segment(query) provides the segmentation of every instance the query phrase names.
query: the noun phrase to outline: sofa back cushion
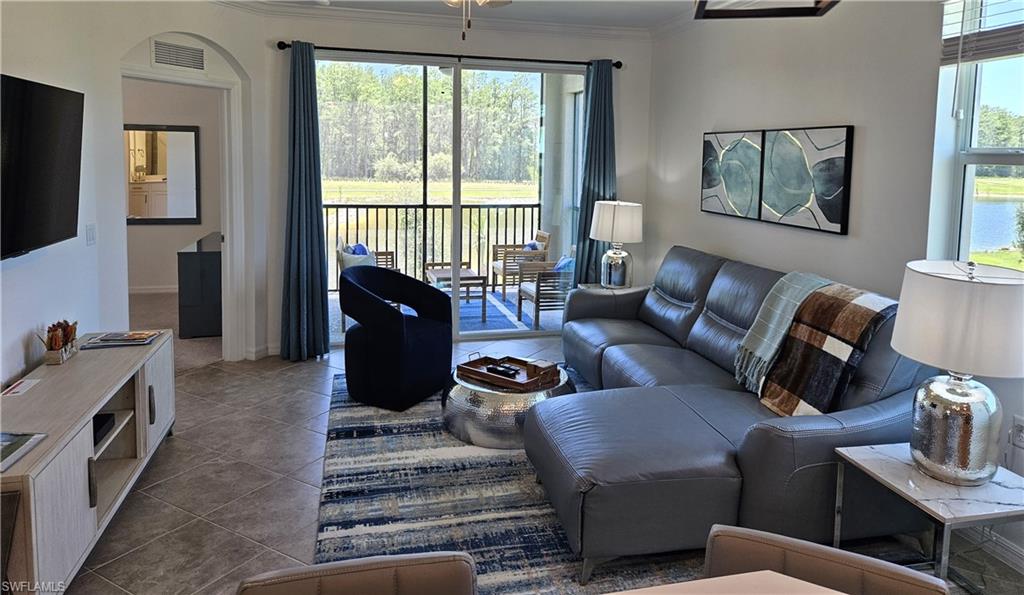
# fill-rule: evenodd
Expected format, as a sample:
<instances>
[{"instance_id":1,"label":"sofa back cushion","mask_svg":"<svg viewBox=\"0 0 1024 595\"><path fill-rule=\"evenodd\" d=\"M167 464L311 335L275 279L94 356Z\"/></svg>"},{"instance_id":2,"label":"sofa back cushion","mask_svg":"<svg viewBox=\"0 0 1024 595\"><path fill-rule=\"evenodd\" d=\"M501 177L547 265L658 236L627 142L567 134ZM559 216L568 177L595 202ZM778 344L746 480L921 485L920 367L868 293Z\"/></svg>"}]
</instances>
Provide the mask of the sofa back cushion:
<instances>
[{"instance_id":1,"label":"sofa back cushion","mask_svg":"<svg viewBox=\"0 0 1024 595\"><path fill-rule=\"evenodd\" d=\"M652 288L639 309L639 319L652 326L679 343L684 344L697 317L703 309L710 286L722 265L726 262L724 258L681 246L675 246L666 255L659 269Z\"/></svg>"},{"instance_id":2,"label":"sofa back cushion","mask_svg":"<svg viewBox=\"0 0 1024 595\"><path fill-rule=\"evenodd\" d=\"M728 261L722 265L711 285L703 310L698 317L684 345L730 372L735 372L734 362L739 344L752 324L763 301L774 285L783 276L780 272L734 261Z\"/></svg>"}]
</instances>

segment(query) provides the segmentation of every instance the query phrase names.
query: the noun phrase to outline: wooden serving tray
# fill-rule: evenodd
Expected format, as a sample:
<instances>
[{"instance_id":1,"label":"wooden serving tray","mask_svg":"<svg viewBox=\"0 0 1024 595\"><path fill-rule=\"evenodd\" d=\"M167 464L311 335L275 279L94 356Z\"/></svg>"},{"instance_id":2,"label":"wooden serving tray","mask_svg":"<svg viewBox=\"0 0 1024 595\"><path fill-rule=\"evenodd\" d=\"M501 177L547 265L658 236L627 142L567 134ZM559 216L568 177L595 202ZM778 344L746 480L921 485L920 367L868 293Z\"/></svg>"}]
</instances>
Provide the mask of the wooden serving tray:
<instances>
[{"instance_id":1,"label":"wooden serving tray","mask_svg":"<svg viewBox=\"0 0 1024 595\"><path fill-rule=\"evenodd\" d=\"M526 360L509 356L498 358L483 356L457 365L457 376L461 378L480 382L503 388L525 392L538 390L557 384L560 378L560 373L556 364L548 361L540 360ZM507 377L487 371L487 367L494 364L505 364L513 366L520 370L515 378Z\"/></svg>"}]
</instances>

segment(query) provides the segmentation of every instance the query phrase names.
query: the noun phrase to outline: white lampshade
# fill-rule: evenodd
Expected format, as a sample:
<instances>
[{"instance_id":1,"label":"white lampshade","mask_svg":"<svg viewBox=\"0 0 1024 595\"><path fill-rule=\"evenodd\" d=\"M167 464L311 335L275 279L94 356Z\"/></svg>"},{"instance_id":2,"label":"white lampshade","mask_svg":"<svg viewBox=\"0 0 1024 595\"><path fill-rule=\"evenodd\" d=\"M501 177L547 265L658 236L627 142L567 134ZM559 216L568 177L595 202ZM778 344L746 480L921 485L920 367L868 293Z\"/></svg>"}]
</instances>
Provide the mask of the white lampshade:
<instances>
[{"instance_id":1,"label":"white lampshade","mask_svg":"<svg viewBox=\"0 0 1024 595\"><path fill-rule=\"evenodd\" d=\"M966 262L920 260L907 263L891 344L896 351L914 360L945 370L972 375L1013 378L1024 377L1024 272L978 264L971 275Z\"/></svg>"},{"instance_id":2,"label":"white lampshade","mask_svg":"<svg viewBox=\"0 0 1024 595\"><path fill-rule=\"evenodd\" d=\"M643 208L641 204L621 201L599 201L594 203L594 211L590 235L591 239L616 243L637 243L642 241L642 218Z\"/></svg>"}]
</instances>

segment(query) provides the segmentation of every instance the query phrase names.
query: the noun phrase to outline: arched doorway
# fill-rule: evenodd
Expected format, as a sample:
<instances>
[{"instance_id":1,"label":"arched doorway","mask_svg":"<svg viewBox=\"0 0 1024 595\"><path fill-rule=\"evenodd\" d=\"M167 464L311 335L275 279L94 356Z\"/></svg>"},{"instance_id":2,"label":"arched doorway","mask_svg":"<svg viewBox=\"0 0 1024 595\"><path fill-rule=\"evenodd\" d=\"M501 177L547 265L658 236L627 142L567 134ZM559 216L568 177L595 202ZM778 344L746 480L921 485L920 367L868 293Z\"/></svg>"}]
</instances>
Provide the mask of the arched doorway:
<instances>
[{"instance_id":1,"label":"arched doorway","mask_svg":"<svg viewBox=\"0 0 1024 595\"><path fill-rule=\"evenodd\" d=\"M251 355L247 346L248 330L254 327L254 314L247 298L251 265L246 248L246 215L249 192L250 162L244 143L244 106L248 105L248 76L238 62L222 47L208 38L185 32L167 32L152 36L138 43L121 58L122 80L132 84L167 85L195 90L217 98L217 124L201 134L216 136L220 150L216 166L218 170L213 190L205 192L208 199L219 198L219 207L215 212L219 230L224 235L220 263L220 308L221 322L220 359L239 360ZM126 184L125 216L132 222L130 185ZM163 232L163 238L188 235L187 229L178 234ZM129 224L129 247L136 230L135 226ZM162 225L140 225L137 229L166 227ZM200 227L192 227L191 232L198 240ZM192 242L179 242L183 248ZM200 350L211 350L207 343Z\"/></svg>"}]
</instances>

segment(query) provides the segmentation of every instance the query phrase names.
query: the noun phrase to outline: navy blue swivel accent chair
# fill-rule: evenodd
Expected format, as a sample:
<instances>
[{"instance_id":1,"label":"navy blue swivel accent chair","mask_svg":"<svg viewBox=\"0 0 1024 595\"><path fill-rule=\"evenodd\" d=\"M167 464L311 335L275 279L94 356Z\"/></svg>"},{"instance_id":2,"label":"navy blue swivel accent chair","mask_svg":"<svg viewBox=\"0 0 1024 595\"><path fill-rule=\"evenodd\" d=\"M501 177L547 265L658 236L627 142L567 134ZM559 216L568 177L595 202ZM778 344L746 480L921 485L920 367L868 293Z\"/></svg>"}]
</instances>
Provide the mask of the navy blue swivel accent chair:
<instances>
[{"instance_id":1,"label":"navy blue swivel accent chair","mask_svg":"<svg viewBox=\"0 0 1024 595\"><path fill-rule=\"evenodd\" d=\"M447 294L414 278L393 270L371 266L357 266L343 269L339 282L339 297L343 312L358 322L345 333L345 353L347 385L350 397L362 403L397 411L405 410L444 388L451 381L452 341L451 301ZM388 302L396 302L412 308L417 314L406 314Z\"/></svg>"}]
</instances>

